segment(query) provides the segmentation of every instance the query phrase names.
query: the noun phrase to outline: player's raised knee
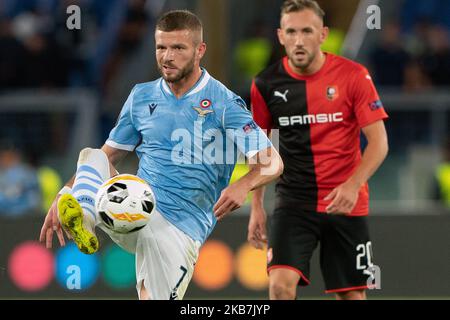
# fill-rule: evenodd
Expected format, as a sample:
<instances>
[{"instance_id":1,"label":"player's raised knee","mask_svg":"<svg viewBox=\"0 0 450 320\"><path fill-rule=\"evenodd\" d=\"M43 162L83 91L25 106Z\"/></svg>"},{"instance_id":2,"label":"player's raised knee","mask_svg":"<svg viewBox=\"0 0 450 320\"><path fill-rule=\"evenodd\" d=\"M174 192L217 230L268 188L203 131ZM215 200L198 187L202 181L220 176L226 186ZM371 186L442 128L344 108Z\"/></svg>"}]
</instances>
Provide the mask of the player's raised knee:
<instances>
[{"instance_id":1,"label":"player's raised knee","mask_svg":"<svg viewBox=\"0 0 450 320\"><path fill-rule=\"evenodd\" d=\"M104 167L105 165L107 169L109 166L108 156L106 154L103 150L94 148L87 148L89 147L82 149L79 154L78 163L79 165L83 165L87 164L93 166L97 169L102 169L101 172L105 172L105 177L102 178L106 179L109 178L109 172L106 172L107 171Z\"/></svg>"},{"instance_id":2,"label":"player's raised knee","mask_svg":"<svg viewBox=\"0 0 450 320\"><path fill-rule=\"evenodd\" d=\"M79 158L84 160L93 155L95 155L106 156L106 155L103 150L96 148L91 148L87 147L83 149L82 149L79 154Z\"/></svg>"},{"instance_id":3,"label":"player's raised knee","mask_svg":"<svg viewBox=\"0 0 450 320\"><path fill-rule=\"evenodd\" d=\"M90 148L85 148L81 150L79 154L79 161L86 161L91 153L94 149Z\"/></svg>"}]
</instances>

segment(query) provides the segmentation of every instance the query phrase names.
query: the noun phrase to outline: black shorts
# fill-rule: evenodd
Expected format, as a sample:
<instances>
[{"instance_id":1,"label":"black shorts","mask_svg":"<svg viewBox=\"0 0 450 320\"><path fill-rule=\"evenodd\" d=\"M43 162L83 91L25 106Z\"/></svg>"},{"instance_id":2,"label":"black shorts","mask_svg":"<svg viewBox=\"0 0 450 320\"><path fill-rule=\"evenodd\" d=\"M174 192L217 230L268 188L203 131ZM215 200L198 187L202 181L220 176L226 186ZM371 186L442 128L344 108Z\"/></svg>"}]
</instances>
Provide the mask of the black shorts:
<instances>
[{"instance_id":1,"label":"black shorts","mask_svg":"<svg viewBox=\"0 0 450 320\"><path fill-rule=\"evenodd\" d=\"M287 268L297 272L300 276L299 286L309 285L310 261L314 251L320 242L320 265L327 293L336 292L342 292L367 288L368 280L373 262L372 247L369 237L367 222L367 217L340 216L303 210L297 201L278 198L274 213L269 219L268 266L268 271L277 268Z\"/></svg>"}]
</instances>

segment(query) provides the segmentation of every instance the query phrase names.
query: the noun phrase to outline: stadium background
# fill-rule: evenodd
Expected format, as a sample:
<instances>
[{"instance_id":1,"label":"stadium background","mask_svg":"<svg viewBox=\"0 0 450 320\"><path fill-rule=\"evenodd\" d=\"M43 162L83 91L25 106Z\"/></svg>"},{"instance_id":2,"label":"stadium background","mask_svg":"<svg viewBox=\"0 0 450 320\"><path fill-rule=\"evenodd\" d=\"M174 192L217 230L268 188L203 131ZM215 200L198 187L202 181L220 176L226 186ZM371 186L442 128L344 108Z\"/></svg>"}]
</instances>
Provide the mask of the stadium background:
<instances>
[{"instance_id":1,"label":"stadium background","mask_svg":"<svg viewBox=\"0 0 450 320\"><path fill-rule=\"evenodd\" d=\"M157 15L169 9L187 8L197 13L203 20L208 51L203 64L211 74L248 100L251 77L282 54L276 38L281 0L114 0L110 1L94 0L64 1L54 0L0 0L0 299L21 298L108 298L135 299L133 256L124 252L101 234L102 250L91 257L79 255L73 245L48 251L37 242L44 215L61 184L72 175L79 150L86 146L99 147L104 142L130 90L135 83L148 81L158 76L154 59L153 29ZM449 253L450 199L443 197L438 188L450 182L437 172L450 161L450 0L352 0L344 1L318 0L326 12L331 34L323 49L349 57L366 65L371 72L390 118L386 123L390 145L390 154L371 182L371 210L370 227L374 245L375 263L381 268L381 289L368 292L371 298L450 298ZM219 224L202 250L194 277L185 299L222 298L267 298L267 278L265 274L265 252L251 249L245 241L249 209L248 204ZM305 298L332 298L324 295L316 254L313 260L312 285L299 294ZM75 4L81 8L81 30L67 30L67 6ZM381 10L381 29L368 29L366 23L371 15L366 9L377 4ZM135 172L137 160L131 156L118 168L122 172ZM273 185L265 198L267 213L273 208ZM72 277L77 272L81 272L81 291ZM246 165L239 165L234 178L245 173Z\"/></svg>"}]
</instances>

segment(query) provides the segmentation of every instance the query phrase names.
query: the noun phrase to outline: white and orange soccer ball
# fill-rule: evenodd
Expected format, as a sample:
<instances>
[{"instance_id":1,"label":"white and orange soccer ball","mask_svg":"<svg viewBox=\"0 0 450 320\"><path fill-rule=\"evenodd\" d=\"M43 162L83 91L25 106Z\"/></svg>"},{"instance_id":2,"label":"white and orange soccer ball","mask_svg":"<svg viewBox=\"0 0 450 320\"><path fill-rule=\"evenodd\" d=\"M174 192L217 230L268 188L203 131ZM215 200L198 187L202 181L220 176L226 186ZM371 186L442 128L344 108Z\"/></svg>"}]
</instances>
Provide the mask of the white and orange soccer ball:
<instances>
[{"instance_id":1,"label":"white and orange soccer ball","mask_svg":"<svg viewBox=\"0 0 450 320\"><path fill-rule=\"evenodd\" d=\"M151 217L156 205L154 194L150 186L144 180L134 175L126 174L122 174L113 177L106 181L99 189L95 201L95 207L99 217L104 225L115 232L124 234L137 231L145 227Z\"/></svg>"}]
</instances>

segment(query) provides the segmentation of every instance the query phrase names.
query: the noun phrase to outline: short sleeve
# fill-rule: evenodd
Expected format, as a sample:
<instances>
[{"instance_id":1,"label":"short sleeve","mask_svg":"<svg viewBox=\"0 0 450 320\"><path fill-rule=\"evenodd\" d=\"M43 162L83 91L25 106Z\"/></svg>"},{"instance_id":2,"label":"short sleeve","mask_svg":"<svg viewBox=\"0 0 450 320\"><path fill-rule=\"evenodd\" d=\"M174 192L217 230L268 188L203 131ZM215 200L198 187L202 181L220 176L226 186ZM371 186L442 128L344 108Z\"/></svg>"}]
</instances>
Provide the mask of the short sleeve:
<instances>
[{"instance_id":1,"label":"short sleeve","mask_svg":"<svg viewBox=\"0 0 450 320\"><path fill-rule=\"evenodd\" d=\"M242 99L238 97L228 102L223 115L223 124L226 131L227 138L232 139L240 152L248 158L252 157L260 151L266 149L272 145L266 134L264 132L255 122L250 112L247 108L245 103Z\"/></svg>"},{"instance_id":2,"label":"short sleeve","mask_svg":"<svg viewBox=\"0 0 450 320\"><path fill-rule=\"evenodd\" d=\"M129 151L133 151L138 144L141 139L141 137L139 133L136 129L133 123L132 118L132 111L133 97L135 90L134 88L130 94L125 103L118 118L117 122L115 126L110 133L106 144L114 148Z\"/></svg>"},{"instance_id":3,"label":"short sleeve","mask_svg":"<svg viewBox=\"0 0 450 320\"><path fill-rule=\"evenodd\" d=\"M359 127L362 128L377 121L387 119L388 116L385 110L369 73L364 67L356 73L353 83L353 90L352 99L354 111Z\"/></svg>"},{"instance_id":4,"label":"short sleeve","mask_svg":"<svg viewBox=\"0 0 450 320\"><path fill-rule=\"evenodd\" d=\"M260 89L258 86L258 84L261 85L259 80L257 84L257 78L252 82L251 91L251 108L254 120L262 129L268 130L272 129L272 117L267 106L266 102L263 97Z\"/></svg>"}]
</instances>

